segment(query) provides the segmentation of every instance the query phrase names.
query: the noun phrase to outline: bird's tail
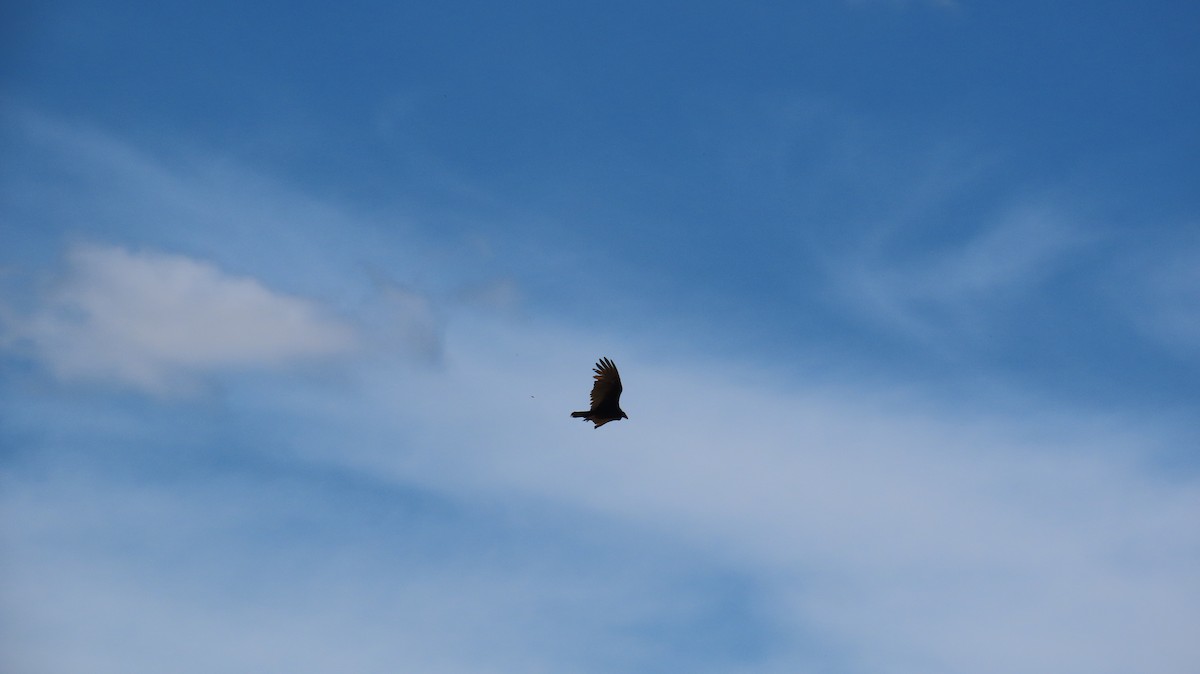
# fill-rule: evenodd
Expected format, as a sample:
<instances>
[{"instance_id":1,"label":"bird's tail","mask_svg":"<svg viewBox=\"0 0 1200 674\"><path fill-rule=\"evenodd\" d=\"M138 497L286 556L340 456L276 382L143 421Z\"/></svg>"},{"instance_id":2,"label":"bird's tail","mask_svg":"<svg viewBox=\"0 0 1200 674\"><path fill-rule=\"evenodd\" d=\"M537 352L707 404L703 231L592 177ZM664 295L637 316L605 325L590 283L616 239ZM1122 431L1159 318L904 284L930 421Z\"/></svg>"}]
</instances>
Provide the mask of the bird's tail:
<instances>
[{"instance_id":1,"label":"bird's tail","mask_svg":"<svg viewBox=\"0 0 1200 674\"><path fill-rule=\"evenodd\" d=\"M588 411L576 411L571 413L571 417L576 418L584 418L588 417L589 413Z\"/></svg>"}]
</instances>

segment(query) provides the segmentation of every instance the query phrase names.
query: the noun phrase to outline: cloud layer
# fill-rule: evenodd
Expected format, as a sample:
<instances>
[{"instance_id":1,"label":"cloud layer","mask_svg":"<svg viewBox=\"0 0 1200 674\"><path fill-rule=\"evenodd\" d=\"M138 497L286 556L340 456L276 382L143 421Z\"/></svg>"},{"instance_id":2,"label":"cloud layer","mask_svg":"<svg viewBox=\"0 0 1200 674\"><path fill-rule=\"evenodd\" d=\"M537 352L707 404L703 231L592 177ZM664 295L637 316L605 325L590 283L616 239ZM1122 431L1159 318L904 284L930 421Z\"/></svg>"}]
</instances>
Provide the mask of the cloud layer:
<instances>
[{"instance_id":1,"label":"cloud layer","mask_svg":"<svg viewBox=\"0 0 1200 674\"><path fill-rule=\"evenodd\" d=\"M130 484L97 468L49 471L49 480L10 485L5 506L14 558L5 595L33 618L20 655L44 662L68 662L35 645L65 640L115 670L154 668L177 651L194 653L197 672L218 660L319 671L332 661L356 662L366 671L662 671L801 671L939 673L1188 671L1198 654L1191 635L1200 601L1194 514L1200 509L1200 483L1147 470L1144 463L1177 439L1140 421L1013 405L991 412L900 391L889 394L855 385L800 385L715 360L702 371L639 356L635 344L609 344L625 375L631 420L599 433L566 416L588 390L587 335L493 318L466 317L449 324L443 367L431 371L367 358L337 387L273 380L245 383L222 423L253 443L234 446L221 480L208 473ZM111 650L105 624L136 624L163 651ZM96 460L131 451L108 420L72 430L108 446ZM174 446L175 428L170 425L136 444Z\"/></svg>"},{"instance_id":2,"label":"cloud layer","mask_svg":"<svg viewBox=\"0 0 1200 674\"><path fill-rule=\"evenodd\" d=\"M501 672L712 671L938 674L956 672L1190 672L1200 655L1192 635L1200 621L1200 537L1194 525L1200 491L1194 472L1168 473L1160 465L1188 442L1193 426L1139 412L1073 406L1025 391L961 397L910 382L760 365L748 353L707 353L680 329L664 340L644 323L600 332L539 312L515 312L517 283L480 284L467 265L441 260L424 286L407 267L380 281L361 260L398 260L420 246L404 237L355 237L373 229L333 210L324 238L342 246L294 245L267 260L205 228L185 228L195 249L225 251L224 257L188 256L97 243L67 248L65 265L9 325L24 352L66 385L40 388L37 375L0 381L0 439L12 443L0 491L7 559L0 587L0 651L16 671L212 671L217 670ZM857 296L849 310L957 336L977 311L987 320L1036 291L1076 240L1071 230L1042 226L1044 212L1020 212L928 256L884 246L866 257L879 305ZM92 158L116 154L129 171L95 171L141 203L166 202L156 214L188 211L192 222L260 222L261 214L303 212L311 201L283 189L209 208L214 182L109 147ZM612 356L624 372L629 420L596 431L566 415L586 400L592 361ZM121 387L155 394L185 390L212 373L234 372L219 397L106 396ZM1161 278L1163 306L1187 318L1189 274L1173 272ZM341 294L338 319L314 301L271 288L299 286ZM282 366L335 356L338 376L316 379ZM157 226L144 223L111 239L129 240ZM121 199L97 199L122 223ZM303 286L318 267L325 281Z\"/></svg>"}]
</instances>

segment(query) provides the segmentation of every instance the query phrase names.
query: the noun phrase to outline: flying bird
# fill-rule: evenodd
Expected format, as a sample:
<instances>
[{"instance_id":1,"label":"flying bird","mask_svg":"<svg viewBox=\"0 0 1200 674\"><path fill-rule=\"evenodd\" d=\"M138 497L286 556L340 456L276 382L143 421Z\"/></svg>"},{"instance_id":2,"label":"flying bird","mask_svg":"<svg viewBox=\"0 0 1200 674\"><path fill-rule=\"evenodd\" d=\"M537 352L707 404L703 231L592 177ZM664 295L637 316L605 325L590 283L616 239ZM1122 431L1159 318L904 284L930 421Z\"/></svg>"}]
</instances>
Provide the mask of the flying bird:
<instances>
[{"instance_id":1,"label":"flying bird","mask_svg":"<svg viewBox=\"0 0 1200 674\"><path fill-rule=\"evenodd\" d=\"M593 428L597 428L609 422L629 417L619 408L619 399L623 389L618 371L614 363L609 358L601 358L597 363L594 370L594 382L591 393L591 410L572 412L571 416L575 418L582 418L595 424Z\"/></svg>"}]
</instances>

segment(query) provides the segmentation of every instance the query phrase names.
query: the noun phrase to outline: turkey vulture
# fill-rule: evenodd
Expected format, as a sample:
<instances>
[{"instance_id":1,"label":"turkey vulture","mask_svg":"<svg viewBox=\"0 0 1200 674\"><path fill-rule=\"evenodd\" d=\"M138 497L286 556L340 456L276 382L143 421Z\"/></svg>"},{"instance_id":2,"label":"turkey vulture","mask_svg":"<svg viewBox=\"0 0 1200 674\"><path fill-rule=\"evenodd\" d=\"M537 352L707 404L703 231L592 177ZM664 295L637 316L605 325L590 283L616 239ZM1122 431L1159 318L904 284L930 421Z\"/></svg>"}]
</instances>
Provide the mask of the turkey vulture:
<instances>
[{"instance_id":1,"label":"turkey vulture","mask_svg":"<svg viewBox=\"0 0 1200 674\"><path fill-rule=\"evenodd\" d=\"M580 411L572 412L571 417L582 418L595 424L594 428L598 428L606 423L628 417L619 407L619 399L623 389L618 371L614 363L607 358L601 358L596 364L594 377L595 381L591 393L591 407L589 411Z\"/></svg>"}]
</instances>

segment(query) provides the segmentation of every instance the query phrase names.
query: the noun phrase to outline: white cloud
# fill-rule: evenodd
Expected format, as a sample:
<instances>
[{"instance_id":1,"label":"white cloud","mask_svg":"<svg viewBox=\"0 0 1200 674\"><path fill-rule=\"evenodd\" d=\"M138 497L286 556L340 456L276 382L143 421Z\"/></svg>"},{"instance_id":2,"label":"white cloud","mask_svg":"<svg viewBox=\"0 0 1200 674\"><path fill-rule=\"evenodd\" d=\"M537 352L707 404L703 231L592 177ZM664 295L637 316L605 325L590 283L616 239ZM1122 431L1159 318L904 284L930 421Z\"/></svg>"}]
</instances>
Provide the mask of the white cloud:
<instances>
[{"instance_id":1,"label":"white cloud","mask_svg":"<svg viewBox=\"0 0 1200 674\"><path fill-rule=\"evenodd\" d=\"M17 323L16 334L28 343L33 354L63 380L85 379L113 381L160 394L185 383L190 375L228 368L276 366L294 361L337 354L351 348L355 336L349 327L327 316L312 302L270 291L254 279L226 274L212 265L183 256L100 245L76 245L68 253L68 269L33 315Z\"/></svg>"}]
</instances>

